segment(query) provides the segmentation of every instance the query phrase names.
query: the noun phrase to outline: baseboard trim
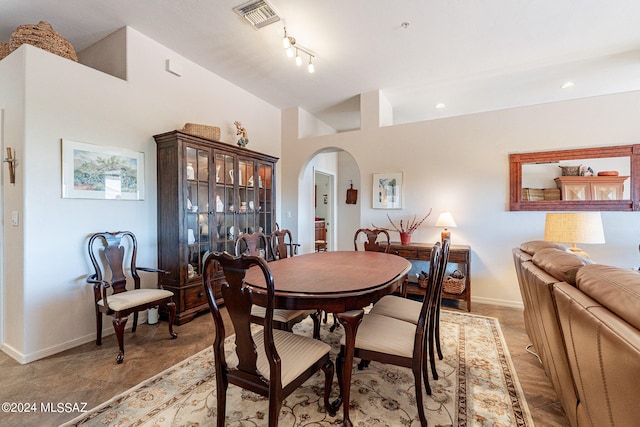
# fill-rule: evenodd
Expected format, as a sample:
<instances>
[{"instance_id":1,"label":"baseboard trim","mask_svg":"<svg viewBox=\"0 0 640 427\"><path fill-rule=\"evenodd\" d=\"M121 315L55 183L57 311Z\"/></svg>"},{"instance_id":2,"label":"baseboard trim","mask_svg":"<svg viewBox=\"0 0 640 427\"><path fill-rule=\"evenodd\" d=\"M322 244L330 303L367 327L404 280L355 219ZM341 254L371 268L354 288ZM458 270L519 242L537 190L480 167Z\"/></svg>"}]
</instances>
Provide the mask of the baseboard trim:
<instances>
[{"instance_id":1,"label":"baseboard trim","mask_svg":"<svg viewBox=\"0 0 640 427\"><path fill-rule=\"evenodd\" d=\"M524 306L522 302L511 301L492 298L478 297L474 297L476 298L472 298L472 303L478 303L487 304L505 307L513 308L524 309Z\"/></svg>"},{"instance_id":2,"label":"baseboard trim","mask_svg":"<svg viewBox=\"0 0 640 427\"><path fill-rule=\"evenodd\" d=\"M92 333L87 335L73 339L57 345L42 349L32 353L25 354L17 350L9 344L4 343L0 346L0 350L8 355L21 364L27 364L44 358L73 348L96 340L96 333ZM103 329L102 336L105 337L115 333L110 321L108 321L109 326ZM138 325L146 324L146 313L140 312L138 321ZM132 324L130 323L126 326L125 331L128 332L131 330Z\"/></svg>"}]
</instances>

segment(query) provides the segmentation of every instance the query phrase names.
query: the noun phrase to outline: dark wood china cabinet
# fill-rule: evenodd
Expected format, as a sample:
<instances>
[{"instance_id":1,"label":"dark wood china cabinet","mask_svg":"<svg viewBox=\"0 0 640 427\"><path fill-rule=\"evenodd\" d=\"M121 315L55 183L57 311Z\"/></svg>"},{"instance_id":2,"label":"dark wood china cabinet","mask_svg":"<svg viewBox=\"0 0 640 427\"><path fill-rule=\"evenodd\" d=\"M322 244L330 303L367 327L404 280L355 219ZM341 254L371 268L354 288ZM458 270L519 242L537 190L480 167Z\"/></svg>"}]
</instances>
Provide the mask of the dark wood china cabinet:
<instances>
[{"instance_id":1,"label":"dark wood china cabinet","mask_svg":"<svg viewBox=\"0 0 640 427\"><path fill-rule=\"evenodd\" d=\"M164 288L173 291L177 310L175 323L179 325L190 321L199 312L209 310L202 282L202 269L206 255L212 251L227 251L233 254L235 241L240 234L261 231L268 235L275 228L275 166L278 158L221 142L187 134L180 131L173 131L153 136L157 145L158 250L158 267L171 273L161 278ZM216 291L218 303L222 302L220 292Z\"/></svg>"}]
</instances>

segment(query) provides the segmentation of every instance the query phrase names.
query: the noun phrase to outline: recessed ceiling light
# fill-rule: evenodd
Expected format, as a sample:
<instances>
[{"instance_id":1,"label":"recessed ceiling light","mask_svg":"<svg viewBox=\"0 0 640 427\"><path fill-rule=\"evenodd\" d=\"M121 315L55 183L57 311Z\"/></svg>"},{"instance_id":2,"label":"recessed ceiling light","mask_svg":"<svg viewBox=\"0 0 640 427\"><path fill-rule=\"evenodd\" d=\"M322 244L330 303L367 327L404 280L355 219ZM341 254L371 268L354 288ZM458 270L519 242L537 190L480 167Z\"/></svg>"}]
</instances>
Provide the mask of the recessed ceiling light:
<instances>
[{"instance_id":1,"label":"recessed ceiling light","mask_svg":"<svg viewBox=\"0 0 640 427\"><path fill-rule=\"evenodd\" d=\"M402 28L406 29L410 26L410 22L406 21L404 22L402 22L401 25Z\"/></svg>"},{"instance_id":2,"label":"recessed ceiling light","mask_svg":"<svg viewBox=\"0 0 640 427\"><path fill-rule=\"evenodd\" d=\"M439 103L435 105L436 110L437 109L441 109L446 107L447 106L443 103Z\"/></svg>"},{"instance_id":3,"label":"recessed ceiling light","mask_svg":"<svg viewBox=\"0 0 640 427\"><path fill-rule=\"evenodd\" d=\"M571 88L575 86L575 83L571 81L568 81L561 85L561 88L564 89Z\"/></svg>"}]
</instances>

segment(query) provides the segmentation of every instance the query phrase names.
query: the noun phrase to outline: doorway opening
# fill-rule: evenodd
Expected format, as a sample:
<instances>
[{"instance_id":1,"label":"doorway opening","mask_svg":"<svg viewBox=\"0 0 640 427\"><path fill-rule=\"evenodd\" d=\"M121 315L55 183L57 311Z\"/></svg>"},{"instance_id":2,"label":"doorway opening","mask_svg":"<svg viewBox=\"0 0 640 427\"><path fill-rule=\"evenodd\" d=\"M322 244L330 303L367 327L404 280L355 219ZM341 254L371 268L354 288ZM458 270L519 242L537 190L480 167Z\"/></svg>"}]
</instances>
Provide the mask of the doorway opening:
<instances>
[{"instance_id":1,"label":"doorway opening","mask_svg":"<svg viewBox=\"0 0 640 427\"><path fill-rule=\"evenodd\" d=\"M334 207L335 203L334 190L335 175L331 173L317 170L314 171L315 207L315 225L316 229L326 228L326 250L330 250L334 249L333 238L335 234L334 219Z\"/></svg>"},{"instance_id":2,"label":"doorway opening","mask_svg":"<svg viewBox=\"0 0 640 427\"><path fill-rule=\"evenodd\" d=\"M347 204L345 198L347 190L352 183L355 189L360 188L360 172L356 161L349 152L333 147L328 147L310 156L308 161L301 171L298 192L298 231L303 253L314 251L315 222L314 217L325 218L327 225L327 232L328 250L337 251L353 249L353 234L360 224L360 200L355 204Z\"/></svg>"}]
</instances>

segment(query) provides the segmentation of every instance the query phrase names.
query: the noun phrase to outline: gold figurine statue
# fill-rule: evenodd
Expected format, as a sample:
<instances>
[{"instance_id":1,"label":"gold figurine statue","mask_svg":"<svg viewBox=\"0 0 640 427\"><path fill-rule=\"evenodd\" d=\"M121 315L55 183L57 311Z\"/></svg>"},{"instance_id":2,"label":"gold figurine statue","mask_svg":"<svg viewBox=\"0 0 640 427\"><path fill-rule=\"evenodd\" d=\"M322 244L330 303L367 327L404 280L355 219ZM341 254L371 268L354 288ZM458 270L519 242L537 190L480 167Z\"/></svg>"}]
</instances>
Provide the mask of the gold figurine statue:
<instances>
[{"instance_id":1,"label":"gold figurine statue","mask_svg":"<svg viewBox=\"0 0 640 427\"><path fill-rule=\"evenodd\" d=\"M240 139L237 141L237 145L241 147L245 147L248 143L249 141L246 130L239 121L235 121L234 123L235 127L236 125L237 131L236 135L241 135Z\"/></svg>"}]
</instances>

